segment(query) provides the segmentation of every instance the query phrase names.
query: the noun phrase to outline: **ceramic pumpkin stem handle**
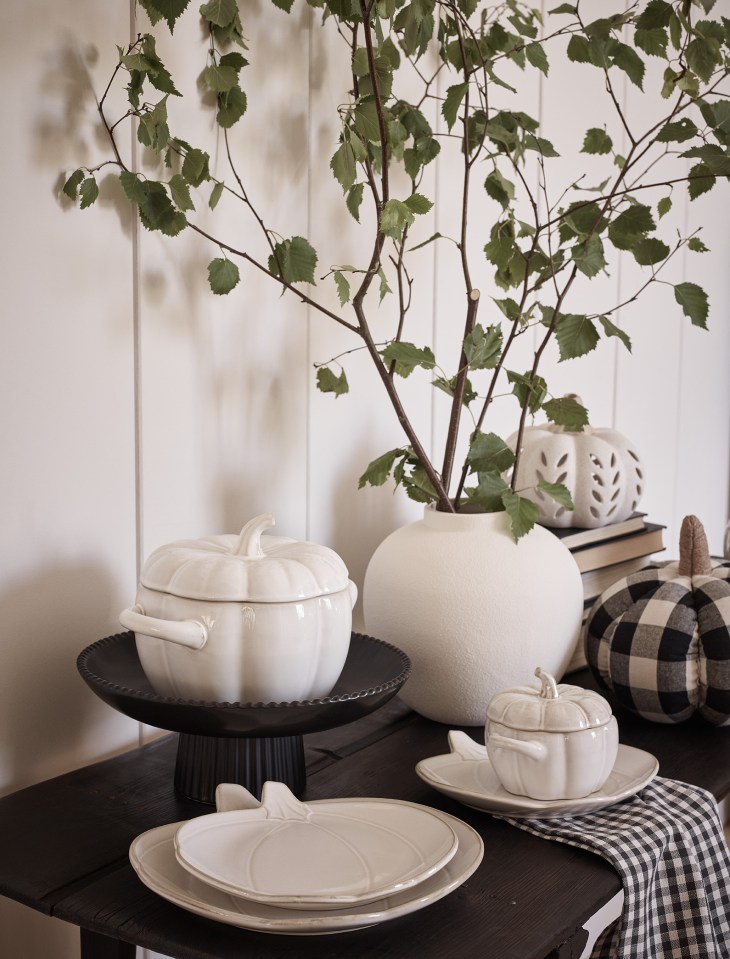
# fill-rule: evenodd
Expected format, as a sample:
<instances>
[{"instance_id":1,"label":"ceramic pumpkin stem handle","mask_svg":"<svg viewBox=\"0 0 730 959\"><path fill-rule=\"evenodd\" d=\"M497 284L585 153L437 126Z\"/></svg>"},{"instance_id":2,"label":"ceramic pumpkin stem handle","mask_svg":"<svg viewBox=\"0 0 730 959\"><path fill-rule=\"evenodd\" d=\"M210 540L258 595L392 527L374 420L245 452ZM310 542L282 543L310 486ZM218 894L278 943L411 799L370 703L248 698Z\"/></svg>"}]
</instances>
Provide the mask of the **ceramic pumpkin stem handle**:
<instances>
[{"instance_id":1,"label":"ceramic pumpkin stem handle","mask_svg":"<svg viewBox=\"0 0 730 959\"><path fill-rule=\"evenodd\" d=\"M685 517L682 523L679 541L679 561L678 572L680 576L708 575L713 570L706 535L702 523L694 514Z\"/></svg>"},{"instance_id":2,"label":"ceramic pumpkin stem handle","mask_svg":"<svg viewBox=\"0 0 730 959\"><path fill-rule=\"evenodd\" d=\"M540 667L535 670L535 675L540 679L542 686L540 693L541 698L553 700L559 698L559 693L557 687L556 681L553 676Z\"/></svg>"},{"instance_id":3,"label":"ceramic pumpkin stem handle","mask_svg":"<svg viewBox=\"0 0 730 959\"><path fill-rule=\"evenodd\" d=\"M262 558L265 554L261 546L261 534L265 529L275 526L275 519L273 513L265 513L253 518L242 529L238 540L232 554L252 559Z\"/></svg>"}]
</instances>

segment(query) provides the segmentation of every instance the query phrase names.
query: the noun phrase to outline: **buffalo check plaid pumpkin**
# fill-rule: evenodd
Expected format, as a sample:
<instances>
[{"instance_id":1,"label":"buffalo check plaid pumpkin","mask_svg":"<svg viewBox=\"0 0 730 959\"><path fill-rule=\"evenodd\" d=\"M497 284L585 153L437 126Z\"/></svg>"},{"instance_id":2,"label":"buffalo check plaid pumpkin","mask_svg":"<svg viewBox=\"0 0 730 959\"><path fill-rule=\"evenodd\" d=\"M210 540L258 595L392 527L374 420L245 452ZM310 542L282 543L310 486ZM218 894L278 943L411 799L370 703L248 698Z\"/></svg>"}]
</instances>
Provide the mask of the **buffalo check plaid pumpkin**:
<instances>
[{"instance_id":1,"label":"buffalo check plaid pumpkin","mask_svg":"<svg viewBox=\"0 0 730 959\"><path fill-rule=\"evenodd\" d=\"M713 562L709 556L705 534L697 517L685 517L680 538L680 560L637 571L612 585L596 600L585 626L585 657L600 686L611 691L623 706L649 720L668 723L686 721L696 710L714 725L730 725L730 564Z\"/></svg>"}]
</instances>

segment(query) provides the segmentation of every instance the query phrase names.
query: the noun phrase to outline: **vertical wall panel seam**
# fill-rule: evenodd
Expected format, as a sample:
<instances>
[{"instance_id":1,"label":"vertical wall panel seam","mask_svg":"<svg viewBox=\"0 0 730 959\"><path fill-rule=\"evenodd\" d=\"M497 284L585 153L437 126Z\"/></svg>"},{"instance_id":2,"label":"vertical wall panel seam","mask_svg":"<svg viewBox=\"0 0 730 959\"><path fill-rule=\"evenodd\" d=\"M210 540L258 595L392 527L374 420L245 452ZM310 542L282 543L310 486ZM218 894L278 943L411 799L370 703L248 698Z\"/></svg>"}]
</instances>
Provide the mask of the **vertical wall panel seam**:
<instances>
[{"instance_id":1,"label":"vertical wall panel seam","mask_svg":"<svg viewBox=\"0 0 730 959\"><path fill-rule=\"evenodd\" d=\"M131 260L131 284L133 347L133 404L134 426L134 479L135 543L135 582L139 581L141 569L143 544L142 515L142 436L141 359L141 312L140 289L140 248L139 219L135 212L132 223L131 234L132 255ZM134 124L130 124L130 158L132 170L137 173L139 166L139 155ZM136 39L136 9L135 0L129 0L129 20L130 42ZM138 723L138 742L141 746L144 741L144 724Z\"/></svg>"},{"instance_id":2,"label":"vertical wall panel seam","mask_svg":"<svg viewBox=\"0 0 730 959\"><path fill-rule=\"evenodd\" d=\"M305 313L306 349L306 373L304 390L306 435L305 450L304 489L305 503L305 539L310 540L311 506L312 430L311 426L312 388L311 380L312 360L312 308L307 305ZM312 194L314 138L313 131L313 62L314 10L307 6L308 15L307 36L307 125L306 227L307 236L312 237Z\"/></svg>"},{"instance_id":3,"label":"vertical wall panel seam","mask_svg":"<svg viewBox=\"0 0 730 959\"><path fill-rule=\"evenodd\" d=\"M439 285L438 281L439 269L439 245L437 241L432 244L432 269L431 340L434 352L437 356L439 352L437 340L438 328L437 316L439 304L438 297ZM437 400L435 387L430 390L430 458L434 461L436 450L436 431L437 415L436 408ZM434 174L434 232L439 232L439 211L440 207L439 198L443 160L436 158L436 166ZM436 76L436 97L440 99L442 90L441 71ZM439 133L441 120L440 111L436 111L435 132Z\"/></svg>"}]
</instances>

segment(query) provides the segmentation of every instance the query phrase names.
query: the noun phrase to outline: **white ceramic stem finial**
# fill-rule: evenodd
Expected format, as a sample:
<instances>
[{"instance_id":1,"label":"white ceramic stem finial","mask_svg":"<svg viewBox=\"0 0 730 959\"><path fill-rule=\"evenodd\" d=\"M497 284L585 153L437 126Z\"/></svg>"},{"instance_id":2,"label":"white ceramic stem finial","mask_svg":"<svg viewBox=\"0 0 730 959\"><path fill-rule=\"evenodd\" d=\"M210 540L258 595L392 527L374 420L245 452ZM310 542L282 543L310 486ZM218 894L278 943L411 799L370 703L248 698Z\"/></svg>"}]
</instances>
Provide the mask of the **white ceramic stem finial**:
<instances>
[{"instance_id":1,"label":"white ceramic stem finial","mask_svg":"<svg viewBox=\"0 0 730 959\"><path fill-rule=\"evenodd\" d=\"M553 676L540 667L535 670L535 675L540 679L542 686L540 696L547 699L557 699L559 695L556 682Z\"/></svg>"},{"instance_id":2,"label":"white ceramic stem finial","mask_svg":"<svg viewBox=\"0 0 730 959\"><path fill-rule=\"evenodd\" d=\"M265 557L260 541L262 532L266 529L275 526L275 519L273 513L265 513L253 518L243 528L235 547L232 552L236 555L254 559Z\"/></svg>"}]
</instances>

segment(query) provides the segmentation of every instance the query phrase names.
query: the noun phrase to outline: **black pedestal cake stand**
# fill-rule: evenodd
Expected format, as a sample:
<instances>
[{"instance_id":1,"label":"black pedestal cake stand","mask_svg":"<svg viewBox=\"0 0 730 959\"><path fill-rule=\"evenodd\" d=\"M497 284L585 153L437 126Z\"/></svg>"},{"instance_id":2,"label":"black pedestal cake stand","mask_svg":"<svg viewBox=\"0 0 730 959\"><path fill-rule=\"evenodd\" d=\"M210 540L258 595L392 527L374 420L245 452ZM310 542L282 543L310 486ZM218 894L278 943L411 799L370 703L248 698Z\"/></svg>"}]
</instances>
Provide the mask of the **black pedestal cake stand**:
<instances>
[{"instance_id":1,"label":"black pedestal cake stand","mask_svg":"<svg viewBox=\"0 0 730 959\"><path fill-rule=\"evenodd\" d=\"M215 787L222 782L240 783L259 798L265 780L284 781L297 796L303 792L306 782L303 735L343 725L369 714L394 696L409 677L411 663L405 653L390 644L353 632L349 652L339 680L328 697L310 701L283 703L217 703L161 697L154 691L141 666L132 631L104 638L83 650L77 658L77 668L88 686L105 702L132 719L180 734L174 780L175 790L188 798L206 803L215 803Z\"/></svg>"}]
</instances>

